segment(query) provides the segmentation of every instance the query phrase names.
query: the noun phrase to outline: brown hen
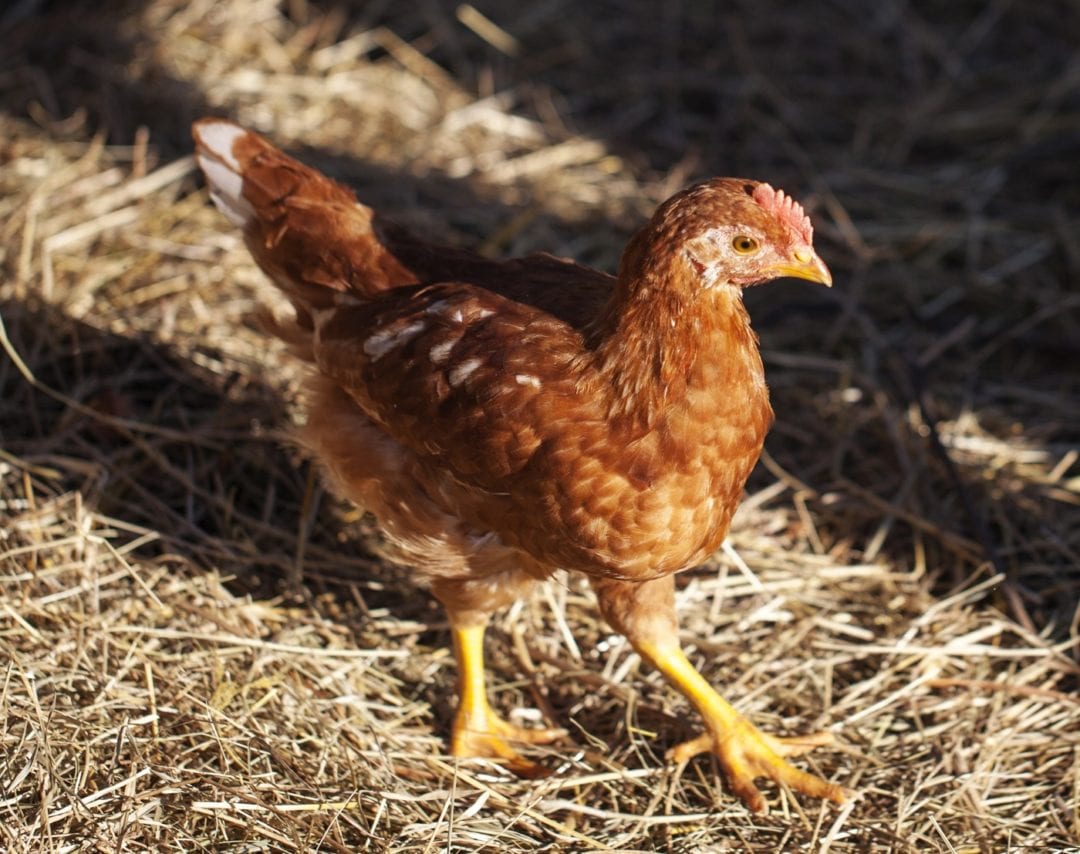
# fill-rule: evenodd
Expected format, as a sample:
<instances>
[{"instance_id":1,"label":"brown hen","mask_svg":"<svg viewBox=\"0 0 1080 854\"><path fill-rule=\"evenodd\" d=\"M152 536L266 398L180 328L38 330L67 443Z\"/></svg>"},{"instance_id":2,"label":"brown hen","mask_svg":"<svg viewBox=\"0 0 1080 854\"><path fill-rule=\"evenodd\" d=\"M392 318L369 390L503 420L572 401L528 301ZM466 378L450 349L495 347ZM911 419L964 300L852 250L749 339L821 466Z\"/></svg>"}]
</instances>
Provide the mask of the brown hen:
<instances>
[{"instance_id":1,"label":"brown hen","mask_svg":"<svg viewBox=\"0 0 1080 854\"><path fill-rule=\"evenodd\" d=\"M628 244L615 277L543 254L502 262L427 242L380 218L348 189L283 154L259 136L225 120L205 119L194 125L197 155L215 203L243 233L254 259L295 306L295 319L275 323L275 331L315 367L307 384L307 421L298 438L323 465L335 490L377 517L400 562L412 567L448 611L459 669L459 707L451 730L453 755L498 758L523 775L543 770L519 754L513 743L551 741L560 731L519 729L500 719L487 703L481 643L488 616L561 568L587 575L606 619L698 709L706 732L671 751L679 764L704 751L715 754L734 792L756 811L765 805L753 779L766 776L804 793L842 803L847 791L791 766L784 758L829 741L827 734L785 740L761 733L710 687L680 650L672 574L702 562L720 546L773 417L758 349L742 299L742 288L786 275L830 285L831 275L812 247L812 227L799 205L767 184L741 179L715 179L690 187L666 201Z\"/></svg>"}]
</instances>

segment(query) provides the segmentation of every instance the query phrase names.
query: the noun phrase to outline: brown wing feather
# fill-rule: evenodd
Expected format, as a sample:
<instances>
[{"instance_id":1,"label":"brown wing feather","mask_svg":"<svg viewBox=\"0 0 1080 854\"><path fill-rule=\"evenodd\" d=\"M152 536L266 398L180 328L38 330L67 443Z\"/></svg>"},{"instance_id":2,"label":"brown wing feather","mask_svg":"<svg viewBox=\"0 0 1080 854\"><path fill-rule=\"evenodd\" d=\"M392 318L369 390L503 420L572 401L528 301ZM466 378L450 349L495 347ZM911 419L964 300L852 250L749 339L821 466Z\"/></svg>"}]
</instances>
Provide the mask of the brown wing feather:
<instances>
[{"instance_id":1,"label":"brown wing feather","mask_svg":"<svg viewBox=\"0 0 1080 854\"><path fill-rule=\"evenodd\" d=\"M345 389L365 413L406 446L446 467L457 477L485 491L499 492L527 465L547 433L565 421L565 413L546 420L541 413L523 411L540 406L555 411L571 408L584 423L587 380L574 365L585 351L580 333L544 312L461 282L399 288L366 302L339 298L340 307L319 318L313 356L321 372Z\"/></svg>"}]
</instances>

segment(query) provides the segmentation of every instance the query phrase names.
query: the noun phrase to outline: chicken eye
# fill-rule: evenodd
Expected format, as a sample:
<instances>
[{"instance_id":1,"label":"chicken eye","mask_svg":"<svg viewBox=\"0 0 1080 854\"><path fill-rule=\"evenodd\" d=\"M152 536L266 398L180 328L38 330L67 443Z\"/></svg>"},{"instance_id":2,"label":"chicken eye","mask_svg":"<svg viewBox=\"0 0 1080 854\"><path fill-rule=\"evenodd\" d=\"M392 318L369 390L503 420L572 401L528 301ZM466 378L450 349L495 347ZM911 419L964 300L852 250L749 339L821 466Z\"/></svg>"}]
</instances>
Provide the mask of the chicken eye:
<instances>
[{"instance_id":1,"label":"chicken eye","mask_svg":"<svg viewBox=\"0 0 1080 854\"><path fill-rule=\"evenodd\" d=\"M749 254L754 252L758 249L759 243L755 238L747 235L736 235L732 241L732 246L737 253L742 254Z\"/></svg>"}]
</instances>

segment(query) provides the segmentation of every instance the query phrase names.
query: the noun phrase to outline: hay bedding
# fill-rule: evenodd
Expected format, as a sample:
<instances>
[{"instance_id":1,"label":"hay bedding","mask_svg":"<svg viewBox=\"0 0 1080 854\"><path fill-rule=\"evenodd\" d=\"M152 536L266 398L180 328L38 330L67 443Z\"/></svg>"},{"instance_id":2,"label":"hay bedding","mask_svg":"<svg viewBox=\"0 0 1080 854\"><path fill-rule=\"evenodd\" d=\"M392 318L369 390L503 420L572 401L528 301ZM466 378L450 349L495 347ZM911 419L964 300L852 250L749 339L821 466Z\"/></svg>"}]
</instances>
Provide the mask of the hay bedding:
<instances>
[{"instance_id":1,"label":"hay bedding","mask_svg":"<svg viewBox=\"0 0 1080 854\"><path fill-rule=\"evenodd\" d=\"M1052 851L1080 847L1080 703L1077 698L1080 511L1077 249L1080 19L1069 3L827 4L812 16L779 4L594 4L330 4L153 0L144 4L23 3L4 12L0 66L0 308L5 356L0 362L0 845L7 851L288 850ZM842 746L813 754L815 771L865 793L843 811L774 793L772 815L755 818L725 794L709 762L697 761L678 779L662 757L688 731L689 710L597 620L581 583L565 578L495 620L490 647L496 705L526 719L536 709L572 731L573 743L546 756L557 776L525 783L443 755L454 677L443 617L402 571L380 565L376 528L323 493L313 471L281 441L296 393L296 367L248 321L253 306L276 298L197 186L186 152L188 120L207 111L232 114L358 186L369 200L432 235L510 254L544 248L611 267L629 230L663 197L695 175L730 172L764 176L811 202L838 286L832 295L781 283L749 295L780 417L726 551L682 580L684 638L708 677L770 731L837 730Z\"/></svg>"}]
</instances>

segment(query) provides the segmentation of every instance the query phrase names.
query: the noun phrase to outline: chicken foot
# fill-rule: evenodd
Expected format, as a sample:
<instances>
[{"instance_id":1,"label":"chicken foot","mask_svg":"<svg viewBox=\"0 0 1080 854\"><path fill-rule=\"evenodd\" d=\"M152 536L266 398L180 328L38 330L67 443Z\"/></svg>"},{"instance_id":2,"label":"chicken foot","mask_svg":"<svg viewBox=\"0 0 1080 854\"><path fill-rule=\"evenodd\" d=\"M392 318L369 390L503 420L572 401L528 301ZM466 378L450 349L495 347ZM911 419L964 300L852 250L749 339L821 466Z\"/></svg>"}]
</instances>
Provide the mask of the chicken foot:
<instances>
[{"instance_id":1,"label":"chicken foot","mask_svg":"<svg viewBox=\"0 0 1080 854\"><path fill-rule=\"evenodd\" d=\"M546 776L551 772L543 766L520 755L512 744L548 744L566 735L565 730L554 728L529 729L513 725L501 718L489 705L486 690L483 651L483 641L486 623L452 626L454 649L459 671L459 704L451 729L451 754L461 758L471 757L501 760L508 769L522 777L535 778Z\"/></svg>"},{"instance_id":2,"label":"chicken foot","mask_svg":"<svg viewBox=\"0 0 1080 854\"><path fill-rule=\"evenodd\" d=\"M639 654L662 673L669 683L685 696L701 715L706 729L702 735L674 747L668 754L680 770L696 755L707 751L716 757L733 793L755 812L766 811L765 798L754 783L755 778L767 777L805 795L844 804L854 793L792 766L785 759L833 741L830 733L821 733L789 738L774 737L761 732L712 688L691 663L679 645L674 603L674 584L671 575L652 581L637 583L603 579L592 579L601 611L608 622L628 639Z\"/></svg>"}]
</instances>

